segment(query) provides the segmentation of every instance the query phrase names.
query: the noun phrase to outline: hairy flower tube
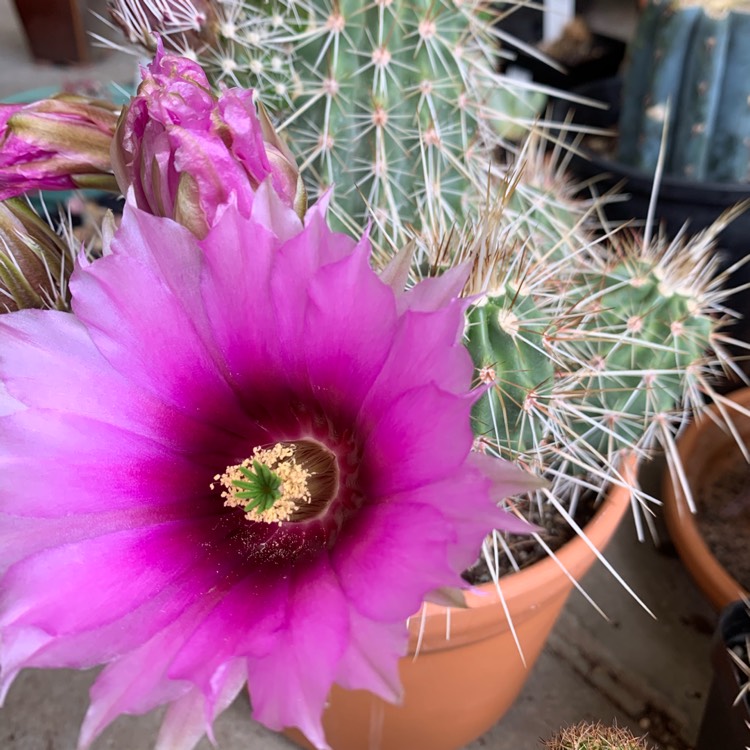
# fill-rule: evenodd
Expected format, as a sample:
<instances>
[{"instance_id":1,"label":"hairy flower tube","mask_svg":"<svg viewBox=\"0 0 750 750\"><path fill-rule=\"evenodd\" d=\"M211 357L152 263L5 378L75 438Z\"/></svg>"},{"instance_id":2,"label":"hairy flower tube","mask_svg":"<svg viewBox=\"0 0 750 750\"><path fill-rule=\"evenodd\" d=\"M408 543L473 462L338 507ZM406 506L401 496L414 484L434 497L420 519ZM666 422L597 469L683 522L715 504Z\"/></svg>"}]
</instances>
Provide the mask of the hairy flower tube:
<instances>
[{"instance_id":1,"label":"hairy flower tube","mask_svg":"<svg viewBox=\"0 0 750 750\"><path fill-rule=\"evenodd\" d=\"M301 217L306 209L306 194L293 157L274 130L262 109L260 120L256 115L252 90L236 88L226 89L216 98L211 92L205 73L198 64L175 55L165 54L160 46L153 62L143 72L143 79L136 95L123 113L112 147L112 161L116 177L124 194L132 186L137 206L155 215L173 218L188 227L197 237L203 237L213 223L219 208L234 199L241 213L247 214L259 184L270 175L274 189L285 204L294 208Z\"/></svg>"},{"instance_id":2,"label":"hairy flower tube","mask_svg":"<svg viewBox=\"0 0 750 750\"><path fill-rule=\"evenodd\" d=\"M533 485L515 466L471 452L472 361L461 342L466 302L455 297L463 284L459 269L400 292L385 283L369 266L369 245L329 231L322 206L312 207L303 223L279 200L269 181L263 183L248 215L226 206L202 240L171 219L156 217L134 206L132 197L106 257L78 266L72 276L73 314L26 309L0 317L0 612L1 689L5 692L21 668L106 666L94 684L79 743L85 749L115 717L169 704L156 746L161 750L190 750L247 681L255 718L272 728L299 727L318 748L327 748L320 717L332 683L399 701L398 658L407 652L407 620L432 590L461 585L460 572L473 562L489 529L525 530L525 523L497 507L497 500ZM292 215L289 222L270 221L267 212ZM287 234L268 228L293 226Z\"/></svg>"},{"instance_id":3,"label":"hairy flower tube","mask_svg":"<svg viewBox=\"0 0 750 750\"><path fill-rule=\"evenodd\" d=\"M13 198L0 202L0 313L25 308L65 307L67 301L61 293L66 286L72 263L66 264L68 249L63 240L23 199Z\"/></svg>"},{"instance_id":4,"label":"hairy flower tube","mask_svg":"<svg viewBox=\"0 0 750 750\"><path fill-rule=\"evenodd\" d=\"M71 94L59 94L53 97L28 104L0 104L0 201L34 190L60 190L82 188L117 189L110 162L110 147L117 123L119 108L107 102Z\"/></svg>"}]
</instances>

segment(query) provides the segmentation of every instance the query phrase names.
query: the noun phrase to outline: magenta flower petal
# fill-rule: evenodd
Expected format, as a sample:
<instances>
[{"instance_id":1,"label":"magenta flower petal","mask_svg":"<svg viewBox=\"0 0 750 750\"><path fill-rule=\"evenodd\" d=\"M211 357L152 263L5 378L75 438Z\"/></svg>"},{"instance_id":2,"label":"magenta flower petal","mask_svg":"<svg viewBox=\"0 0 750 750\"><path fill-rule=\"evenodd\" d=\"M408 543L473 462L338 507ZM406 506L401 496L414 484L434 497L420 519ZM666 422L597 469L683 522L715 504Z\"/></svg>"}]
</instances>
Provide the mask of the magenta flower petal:
<instances>
[{"instance_id":1,"label":"magenta flower petal","mask_svg":"<svg viewBox=\"0 0 750 750\"><path fill-rule=\"evenodd\" d=\"M19 668L108 664L95 684L80 741L85 749L116 716L170 703L158 747L189 750L247 678L256 717L271 727L298 726L320 748L327 747L319 718L333 682L399 699L398 658L408 646L405 622L431 589L460 584L460 571L476 556L486 531L506 522L491 496L526 487L521 472L494 473L471 458L471 359L460 343L464 303L448 297L460 286L458 277L397 296L368 266L367 245L330 232L321 207L310 209L303 224L262 184L248 215L231 202L217 210L215 223L202 241L170 219L151 216L129 203L109 255L75 270L72 283L74 315L30 312L8 314L0 322L0 421L0 691L6 690ZM254 459L279 481L277 494L237 496L237 465ZM161 105L184 117L179 101Z\"/></svg>"},{"instance_id":2,"label":"magenta flower petal","mask_svg":"<svg viewBox=\"0 0 750 750\"><path fill-rule=\"evenodd\" d=\"M350 608L349 614L350 626L350 646L339 663L336 682L346 689L365 689L392 703L399 703L402 699L402 689L399 673L399 659L406 654L408 641L406 621L400 621L388 624L374 621L358 613L356 609Z\"/></svg>"},{"instance_id":3,"label":"magenta flower petal","mask_svg":"<svg viewBox=\"0 0 750 750\"><path fill-rule=\"evenodd\" d=\"M440 383L441 389L457 394L465 393L467 382L471 382L474 366L465 359L465 349L461 342L464 324L464 303L458 299L439 311L427 313L408 310L399 318L389 354L378 376L363 405L363 411L378 415L397 396L429 382ZM411 363L407 370L402 364L407 360Z\"/></svg>"},{"instance_id":4,"label":"magenta flower petal","mask_svg":"<svg viewBox=\"0 0 750 750\"><path fill-rule=\"evenodd\" d=\"M165 629L155 638L104 669L91 688L91 704L83 723L79 741L79 750L86 750L108 725L122 714L143 714L162 704L178 700L190 690L190 684L166 679L166 670L175 653L179 649L180 623Z\"/></svg>"},{"instance_id":5,"label":"magenta flower petal","mask_svg":"<svg viewBox=\"0 0 750 750\"><path fill-rule=\"evenodd\" d=\"M215 676L211 684L208 699L201 690L194 688L171 704L164 718L156 745L154 750L191 750L206 733L213 743L212 721L231 704L245 685L247 678L247 667L243 660L239 659L225 665Z\"/></svg>"},{"instance_id":6,"label":"magenta flower petal","mask_svg":"<svg viewBox=\"0 0 750 750\"><path fill-rule=\"evenodd\" d=\"M248 681L255 717L271 728L279 730L289 726L298 726L318 748L327 748L320 721L328 690L335 679L339 663L348 646L350 629L347 601L334 572L325 557L321 557L312 566L297 568L286 606L286 618L284 638L280 648L261 659L250 659ZM285 700L277 700L282 693Z\"/></svg>"},{"instance_id":7,"label":"magenta flower petal","mask_svg":"<svg viewBox=\"0 0 750 750\"><path fill-rule=\"evenodd\" d=\"M452 474L465 463L473 442L473 435L469 421L461 421L457 416L466 411L468 400L441 391L432 384L428 383L421 388L412 390L395 398L386 411L380 415L368 435L364 445L366 466L391 466L394 470L367 477L368 486L375 497L386 496L432 483ZM425 427L429 424L431 430L451 436L451 439L428 445L423 439Z\"/></svg>"},{"instance_id":8,"label":"magenta flower petal","mask_svg":"<svg viewBox=\"0 0 750 750\"><path fill-rule=\"evenodd\" d=\"M152 507L168 507L186 497L195 502L210 477L202 458L179 455L166 446L117 427L88 418L69 414L58 420L53 410L29 409L3 418L3 440L14 443L16 451L0 455L0 492L3 496L3 512L11 515L52 518L103 511L136 509L148 503ZM50 488L58 486L62 466L66 467L66 493L56 496ZM33 451L43 458L31 470L20 454ZM105 479L101 466L108 466Z\"/></svg>"},{"instance_id":9,"label":"magenta flower petal","mask_svg":"<svg viewBox=\"0 0 750 750\"><path fill-rule=\"evenodd\" d=\"M447 548L457 540L452 524L436 510L425 504L414 504L402 501L370 505L361 511L348 533L344 533L333 554L333 561L336 573L348 599L361 614L372 620L387 622L403 620L419 610L425 594L425 587L429 590L443 586L461 586L460 574L449 566ZM397 589L392 586L393 577L404 579Z\"/></svg>"}]
</instances>

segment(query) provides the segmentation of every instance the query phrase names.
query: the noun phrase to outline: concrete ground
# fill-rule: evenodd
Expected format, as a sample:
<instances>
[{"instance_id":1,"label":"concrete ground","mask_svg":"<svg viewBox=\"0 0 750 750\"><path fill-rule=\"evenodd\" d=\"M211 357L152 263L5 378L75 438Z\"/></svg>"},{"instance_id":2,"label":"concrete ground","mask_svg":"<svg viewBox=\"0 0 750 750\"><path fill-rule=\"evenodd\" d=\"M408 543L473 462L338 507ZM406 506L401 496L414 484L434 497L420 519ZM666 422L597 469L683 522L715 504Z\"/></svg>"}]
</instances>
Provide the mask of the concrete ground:
<instances>
[{"instance_id":1,"label":"concrete ground","mask_svg":"<svg viewBox=\"0 0 750 750\"><path fill-rule=\"evenodd\" d=\"M650 735L657 750L688 750L694 740L710 678L708 652L715 616L689 580L677 558L657 553L651 544L637 544L631 524L624 523L609 550L610 560L657 615L656 621L639 608L599 564L587 577L583 584L611 619L605 622L577 592L573 594L519 700L502 721L465 750L534 750L540 737L548 736L560 726L586 719L617 723ZM20 675L0 713L0 750L73 750L93 673L31 671ZM60 87L89 80L128 82L136 72L134 58L113 54L96 66L63 68L31 62L9 0L0 0L0 98L45 84ZM241 697L217 722L216 737L220 750L283 750L294 746L251 721L245 700ZM148 750L153 744L158 725L158 715L119 719L96 744L94 750ZM204 740L199 750L208 750L210 744ZM502 665L498 665L498 679L502 679Z\"/></svg>"}]
</instances>

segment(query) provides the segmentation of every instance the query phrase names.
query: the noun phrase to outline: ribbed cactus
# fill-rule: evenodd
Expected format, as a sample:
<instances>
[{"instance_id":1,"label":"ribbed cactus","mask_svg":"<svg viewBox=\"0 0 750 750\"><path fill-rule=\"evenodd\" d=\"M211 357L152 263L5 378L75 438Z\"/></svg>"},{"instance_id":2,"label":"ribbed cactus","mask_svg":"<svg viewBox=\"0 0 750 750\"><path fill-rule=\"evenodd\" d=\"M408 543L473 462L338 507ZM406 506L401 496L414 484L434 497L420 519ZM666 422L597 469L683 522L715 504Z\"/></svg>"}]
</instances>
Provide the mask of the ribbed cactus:
<instances>
[{"instance_id":1,"label":"ribbed cactus","mask_svg":"<svg viewBox=\"0 0 750 750\"><path fill-rule=\"evenodd\" d=\"M617 470L622 451L641 451L662 445L670 456L675 434L687 414L702 409L706 394L712 394L712 376L723 362L721 302L728 293L720 290L725 278L718 277L712 242L726 220L691 240L668 243L663 237L646 247L640 237L623 233L614 239L614 245L601 246L579 234L579 252L565 255L527 244L522 250L513 244L514 235L498 217L503 207L499 201L466 229L456 242L454 258L473 261L473 273L466 293L481 296L468 315L466 340L476 368L475 378L489 387L475 407L475 433L482 448L536 469L553 482L548 493L563 505L572 505L581 487L604 486L608 480L623 481Z\"/></svg>"},{"instance_id":2,"label":"ribbed cactus","mask_svg":"<svg viewBox=\"0 0 750 750\"><path fill-rule=\"evenodd\" d=\"M750 4L745 0L717 0L701 3L690 0L651 0L642 15L629 52L629 62L625 73L620 128L619 158L624 162L648 171L654 171L662 139L667 108L671 115L666 133L667 155L664 172L696 179L729 182L747 182L750 178Z\"/></svg>"},{"instance_id":3,"label":"ribbed cactus","mask_svg":"<svg viewBox=\"0 0 750 750\"><path fill-rule=\"evenodd\" d=\"M171 35L171 46L184 49L199 60L214 82L233 81L254 88L283 123L313 197L332 183L337 187L331 209L342 225L352 229L362 226L372 214L390 235L406 226L422 226L436 210L450 220L462 218L485 190L495 149L507 135L520 135L532 126L544 97L497 73L500 47L495 26L498 14L486 0L380 0L368 4L353 0L247 0L213 1L214 42L198 44L195 35ZM124 18L123 5L138 6L141 0L117 0L118 18ZM131 38L147 37L147 33L130 33Z\"/></svg>"},{"instance_id":4,"label":"ribbed cactus","mask_svg":"<svg viewBox=\"0 0 750 750\"><path fill-rule=\"evenodd\" d=\"M617 727L604 726L597 724L583 723L563 729L552 738L544 743L544 747L548 750L648 750L648 747L643 739L638 739L628 730Z\"/></svg>"}]
</instances>

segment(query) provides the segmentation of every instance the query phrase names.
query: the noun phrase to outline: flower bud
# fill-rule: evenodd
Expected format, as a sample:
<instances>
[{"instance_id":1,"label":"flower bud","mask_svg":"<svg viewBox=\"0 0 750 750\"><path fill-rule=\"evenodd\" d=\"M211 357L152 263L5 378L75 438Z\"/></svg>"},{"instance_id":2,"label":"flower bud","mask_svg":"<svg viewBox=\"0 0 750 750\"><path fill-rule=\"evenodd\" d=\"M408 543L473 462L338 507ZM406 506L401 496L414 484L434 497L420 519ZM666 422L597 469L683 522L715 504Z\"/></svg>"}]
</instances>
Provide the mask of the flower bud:
<instances>
[{"instance_id":1,"label":"flower bud","mask_svg":"<svg viewBox=\"0 0 750 750\"><path fill-rule=\"evenodd\" d=\"M15 198L0 202L0 312L8 312L25 308L66 307L64 295L72 263L66 268L63 259L68 256L67 248L62 238L21 199Z\"/></svg>"},{"instance_id":2,"label":"flower bud","mask_svg":"<svg viewBox=\"0 0 750 750\"><path fill-rule=\"evenodd\" d=\"M184 58L164 53L160 47L153 63L145 71L137 93L121 117L112 146L112 163L119 186L124 193L131 187L137 206L155 215L173 218L186 226L198 237L203 237L214 222L219 208L233 201L243 215L249 215L255 191L267 178L281 202L302 216L306 208L306 198L299 173L291 154L275 132L263 110L258 120L251 90L227 88L217 97L212 94L204 72L198 65Z\"/></svg>"},{"instance_id":3,"label":"flower bud","mask_svg":"<svg viewBox=\"0 0 750 750\"><path fill-rule=\"evenodd\" d=\"M118 107L106 102L70 94L59 94L51 98L27 104L0 104L0 201L33 190L58 190L84 188L117 189L112 175L109 151L117 120Z\"/></svg>"}]
</instances>

